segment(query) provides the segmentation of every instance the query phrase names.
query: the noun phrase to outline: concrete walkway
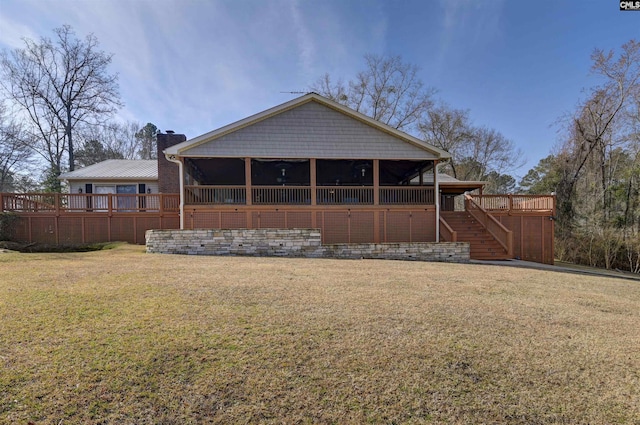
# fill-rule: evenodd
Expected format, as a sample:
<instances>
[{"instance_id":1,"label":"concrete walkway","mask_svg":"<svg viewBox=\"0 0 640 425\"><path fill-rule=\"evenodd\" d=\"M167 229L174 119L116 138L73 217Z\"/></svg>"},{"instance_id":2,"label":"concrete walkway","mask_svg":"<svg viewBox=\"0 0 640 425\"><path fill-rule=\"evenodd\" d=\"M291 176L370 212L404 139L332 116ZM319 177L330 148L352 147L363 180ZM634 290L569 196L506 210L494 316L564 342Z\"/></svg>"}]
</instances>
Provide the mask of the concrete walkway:
<instances>
[{"instance_id":1,"label":"concrete walkway","mask_svg":"<svg viewBox=\"0 0 640 425\"><path fill-rule=\"evenodd\" d=\"M541 270L596 276L611 278L625 279L640 282L640 275L627 272L608 270L584 266L567 263L557 262L556 265L551 265L525 261L521 260L506 260L502 261L490 260L471 260L470 264L489 265L493 265L511 267L527 268Z\"/></svg>"}]
</instances>

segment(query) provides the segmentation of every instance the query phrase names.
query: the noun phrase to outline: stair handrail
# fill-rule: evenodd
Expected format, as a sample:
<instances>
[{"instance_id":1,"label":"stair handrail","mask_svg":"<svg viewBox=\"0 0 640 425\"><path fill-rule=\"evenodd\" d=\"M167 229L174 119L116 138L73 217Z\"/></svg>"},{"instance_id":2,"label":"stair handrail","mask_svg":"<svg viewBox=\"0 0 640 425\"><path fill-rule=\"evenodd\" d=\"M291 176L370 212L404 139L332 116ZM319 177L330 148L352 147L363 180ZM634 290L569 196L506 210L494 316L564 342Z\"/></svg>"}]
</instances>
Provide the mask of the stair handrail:
<instances>
[{"instance_id":1,"label":"stair handrail","mask_svg":"<svg viewBox=\"0 0 640 425\"><path fill-rule=\"evenodd\" d=\"M465 210L475 218L495 239L506 251L508 256L512 258L513 256L513 232L509 230L501 223L490 214L471 197L467 194L465 194Z\"/></svg>"},{"instance_id":2,"label":"stair handrail","mask_svg":"<svg viewBox=\"0 0 640 425\"><path fill-rule=\"evenodd\" d=\"M457 231L453 230L451 227L441 215L439 219L440 225L440 231L441 239L443 236L445 240L449 242L457 242Z\"/></svg>"}]
</instances>

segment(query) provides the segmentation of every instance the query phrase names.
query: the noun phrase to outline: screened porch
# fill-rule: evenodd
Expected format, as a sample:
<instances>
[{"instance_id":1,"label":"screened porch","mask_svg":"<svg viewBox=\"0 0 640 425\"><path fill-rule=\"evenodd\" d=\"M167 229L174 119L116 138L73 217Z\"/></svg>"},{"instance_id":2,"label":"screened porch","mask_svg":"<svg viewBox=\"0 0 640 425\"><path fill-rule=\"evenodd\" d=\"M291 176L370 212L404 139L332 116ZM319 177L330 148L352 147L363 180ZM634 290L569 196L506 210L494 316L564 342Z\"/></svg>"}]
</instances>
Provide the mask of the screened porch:
<instances>
[{"instance_id":1,"label":"screened porch","mask_svg":"<svg viewBox=\"0 0 640 425\"><path fill-rule=\"evenodd\" d=\"M433 176L435 161L431 160L325 159L272 159L250 158L185 158L184 163L185 176L184 187L185 205L300 205L342 206L373 205L434 205L434 191Z\"/></svg>"}]
</instances>

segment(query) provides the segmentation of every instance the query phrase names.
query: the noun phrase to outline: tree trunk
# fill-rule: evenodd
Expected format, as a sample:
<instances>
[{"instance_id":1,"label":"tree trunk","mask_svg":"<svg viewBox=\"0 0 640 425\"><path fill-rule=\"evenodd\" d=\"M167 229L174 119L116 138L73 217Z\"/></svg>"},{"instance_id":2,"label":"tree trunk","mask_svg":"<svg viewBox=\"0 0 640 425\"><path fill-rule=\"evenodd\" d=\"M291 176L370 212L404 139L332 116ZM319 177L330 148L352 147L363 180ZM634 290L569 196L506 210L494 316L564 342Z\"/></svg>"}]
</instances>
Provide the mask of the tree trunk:
<instances>
[{"instance_id":1,"label":"tree trunk","mask_svg":"<svg viewBox=\"0 0 640 425\"><path fill-rule=\"evenodd\" d=\"M72 137L72 123L71 108L69 104L66 111L67 113L67 120L65 128L66 135L68 142L69 164L69 170L74 172L75 168L75 164L74 149Z\"/></svg>"}]
</instances>

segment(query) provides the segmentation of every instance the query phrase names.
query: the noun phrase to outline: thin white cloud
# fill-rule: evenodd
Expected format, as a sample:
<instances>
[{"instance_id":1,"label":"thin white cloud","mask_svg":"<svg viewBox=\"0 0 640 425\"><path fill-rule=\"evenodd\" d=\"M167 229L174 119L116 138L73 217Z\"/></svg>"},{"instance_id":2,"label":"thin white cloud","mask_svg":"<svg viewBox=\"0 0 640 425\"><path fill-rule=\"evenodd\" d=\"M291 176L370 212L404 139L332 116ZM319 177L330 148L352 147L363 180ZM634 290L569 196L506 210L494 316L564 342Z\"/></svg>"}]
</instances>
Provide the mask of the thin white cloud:
<instances>
[{"instance_id":1,"label":"thin white cloud","mask_svg":"<svg viewBox=\"0 0 640 425\"><path fill-rule=\"evenodd\" d=\"M308 27L304 21L299 5L298 1L292 1L290 4L290 10L293 23L293 28L298 48L299 61L305 75L311 76L313 72L313 66L316 53L315 44L312 36L309 32Z\"/></svg>"},{"instance_id":2,"label":"thin white cloud","mask_svg":"<svg viewBox=\"0 0 640 425\"><path fill-rule=\"evenodd\" d=\"M289 99L291 95L280 92L304 90L324 72L348 78L361 66L363 54L384 48L387 24L380 2L359 5L359 12L368 14L366 19L354 23L342 3L313 3L295 0L269 1L217 2L189 0L93 0L61 0L54 3L46 0L0 0L12 4L0 12L0 42L11 47L21 44L20 38L26 35L35 39L42 35L50 36L53 28L69 23L80 37L92 32L100 40L100 49L114 54L111 71L119 73L119 82L125 107L120 113L120 119L153 122L161 128L185 132L191 137Z\"/></svg>"},{"instance_id":3,"label":"thin white cloud","mask_svg":"<svg viewBox=\"0 0 640 425\"><path fill-rule=\"evenodd\" d=\"M474 0L440 0L439 2L443 15L439 47L436 63L436 69L440 72L445 72L444 64L449 62L448 56L457 54L462 55L465 49L474 50L486 47L502 35L501 20L504 9L505 0L478 1Z\"/></svg>"},{"instance_id":4,"label":"thin white cloud","mask_svg":"<svg viewBox=\"0 0 640 425\"><path fill-rule=\"evenodd\" d=\"M37 39L39 38L37 34L31 30L28 26L10 19L9 17L4 14L0 13L0 43L10 49L25 47L24 46L23 38Z\"/></svg>"}]
</instances>

